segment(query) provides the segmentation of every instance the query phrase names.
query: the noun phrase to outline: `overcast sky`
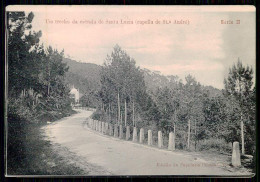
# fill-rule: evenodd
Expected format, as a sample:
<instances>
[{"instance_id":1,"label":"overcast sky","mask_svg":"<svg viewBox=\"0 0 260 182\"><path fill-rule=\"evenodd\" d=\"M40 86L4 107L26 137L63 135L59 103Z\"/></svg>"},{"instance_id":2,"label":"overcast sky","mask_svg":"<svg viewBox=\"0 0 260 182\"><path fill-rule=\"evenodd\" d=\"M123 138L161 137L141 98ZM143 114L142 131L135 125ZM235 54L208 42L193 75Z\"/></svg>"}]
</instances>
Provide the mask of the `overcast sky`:
<instances>
[{"instance_id":1,"label":"overcast sky","mask_svg":"<svg viewBox=\"0 0 260 182\"><path fill-rule=\"evenodd\" d=\"M150 7L140 6L72 6L26 6L8 6L9 10L19 9L34 12L33 26L34 30L41 30L43 34L41 40L46 45L51 45L60 50L64 48L66 57L68 55L75 60L83 62L87 62L102 65L107 54L110 54L114 46L117 44L123 48L130 56L136 60L136 64L140 67L158 71L165 75L177 75L184 80L185 75L192 74L201 84L210 85L221 89L224 87L223 80L227 76L229 67L236 62L238 58L246 65L251 65L255 71L255 10L253 6L237 6L232 8L225 6L208 7L182 6L154 6ZM134 24L116 24L112 25L105 24L107 20L124 20L133 21ZM65 20L71 23L65 24L46 23L47 18L49 20ZM136 24L136 20L139 21L152 20L154 24L148 24L144 25ZM155 24L155 20L167 20L172 22L169 24ZM96 24L80 24L81 20L86 21L96 20ZM173 24L175 20L181 20L189 22L189 24ZM231 20L234 24L221 24L221 20ZM72 20L77 20L78 24L72 24ZM103 20L103 24L98 24L98 20ZM236 20L240 20L240 24L236 24Z\"/></svg>"}]
</instances>

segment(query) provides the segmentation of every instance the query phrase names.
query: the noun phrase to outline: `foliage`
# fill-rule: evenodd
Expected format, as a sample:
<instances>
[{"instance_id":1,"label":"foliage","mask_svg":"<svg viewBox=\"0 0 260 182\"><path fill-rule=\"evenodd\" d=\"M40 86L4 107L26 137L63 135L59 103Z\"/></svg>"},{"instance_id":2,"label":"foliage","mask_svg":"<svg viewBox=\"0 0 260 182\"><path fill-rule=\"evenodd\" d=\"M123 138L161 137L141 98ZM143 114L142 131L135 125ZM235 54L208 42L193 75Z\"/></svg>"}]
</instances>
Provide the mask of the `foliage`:
<instances>
[{"instance_id":1,"label":"foliage","mask_svg":"<svg viewBox=\"0 0 260 182\"><path fill-rule=\"evenodd\" d=\"M156 74L155 79L164 82L146 86L144 83L151 82L152 77L146 77L150 73L146 70L141 71L136 65L132 58L117 45L110 56L108 56L102 69L101 74L101 87L100 96L102 100L99 108L104 110L104 115L112 115L112 121L116 122L118 115L117 107L120 106L120 112L124 111L124 100L127 100L127 109L128 125L134 125L128 120L134 117L137 122L137 127L147 129L152 127L155 132L161 130L167 138L170 131L175 131L177 148L183 148L187 147L188 133L188 124L190 120L191 133L190 142L195 150L205 148L204 144L207 145L207 141L211 141L211 144L207 147L218 148L217 144L222 143L222 147L227 146L231 142L240 140L240 113L243 112L244 118L248 118L245 122L245 131L246 137L245 141L246 151L251 154L254 152L255 132L255 103L255 89L252 89L252 68L244 67L240 61L230 69L229 77L224 81L226 89L222 92L215 88L203 86L191 75L186 76L184 83L176 77L168 77L164 79ZM133 113L133 101L136 103L135 108L135 113ZM169 80L168 84L164 84ZM119 105L117 102L119 98Z\"/></svg>"},{"instance_id":2,"label":"foliage","mask_svg":"<svg viewBox=\"0 0 260 182\"><path fill-rule=\"evenodd\" d=\"M63 63L63 51L59 52L51 47L45 48L39 44L41 32L32 32L31 29L32 28L31 23L34 16L32 12L27 15L23 12L8 12L8 95L10 112L13 112L26 121L36 122L38 117L43 114L44 110L46 113L57 112L51 115L59 115L58 112L65 112L70 110L69 94L69 90L64 81L65 73L69 70L65 63Z\"/></svg>"},{"instance_id":3,"label":"foliage","mask_svg":"<svg viewBox=\"0 0 260 182\"><path fill-rule=\"evenodd\" d=\"M198 144L198 150L202 151L203 150L207 151L212 150L213 150L224 153L231 154L232 150L232 146L231 143L226 143L224 139L208 138L210 139L205 139L200 141Z\"/></svg>"},{"instance_id":4,"label":"foliage","mask_svg":"<svg viewBox=\"0 0 260 182\"><path fill-rule=\"evenodd\" d=\"M108 110L112 118L119 120L117 109L124 110L124 102L126 102L128 108L127 114L128 118L133 117L133 111L134 103L136 103L135 108L138 116L141 107L146 107L142 103L142 98L146 96L145 92L146 92L143 76L139 68L135 66L135 61L127 55L128 54L119 47L120 46L115 46L111 56L107 56L107 57L101 72L101 89L100 93L101 101L103 105L103 109Z\"/></svg>"},{"instance_id":5,"label":"foliage","mask_svg":"<svg viewBox=\"0 0 260 182\"><path fill-rule=\"evenodd\" d=\"M40 64L38 64L41 56L43 53L43 47L39 45L39 39L41 35L41 32L31 32L31 23L34 15L31 12L27 17L24 12L10 12L6 15L8 15L8 77L9 81L8 85L10 89L8 91L8 95L17 97L24 89L29 89L31 88L35 90L41 90L40 85L38 81L38 75L40 68Z\"/></svg>"},{"instance_id":6,"label":"foliage","mask_svg":"<svg viewBox=\"0 0 260 182\"><path fill-rule=\"evenodd\" d=\"M31 125L38 125L47 121L53 121L59 119L72 113L69 97L69 89L64 80L65 73L68 71L67 65L63 63L63 51L60 52L50 47L46 49L40 43L41 31L37 32L31 31L34 14L30 12L27 16L24 12L7 12L7 24L8 42L7 46L8 58L8 106L7 110L8 118L8 156L18 156L20 157L19 161L24 161L27 156L26 156L24 152L26 148L24 148L26 140L23 136L27 136L27 132L26 128L30 128Z\"/></svg>"},{"instance_id":7,"label":"foliage","mask_svg":"<svg viewBox=\"0 0 260 182\"><path fill-rule=\"evenodd\" d=\"M228 131L233 131L226 135L229 141L233 140L241 141L239 132L241 129L239 125L242 120L244 124L245 146L246 152L253 153L255 150L255 145L252 143L255 143L255 116L256 112L255 95L255 86L253 89L253 69L248 66L243 66L242 62L238 59L237 64L234 64L232 68L230 68L228 77L224 80L225 88L224 93L226 100L227 98L228 119L226 122L226 126L228 127Z\"/></svg>"},{"instance_id":8,"label":"foliage","mask_svg":"<svg viewBox=\"0 0 260 182\"><path fill-rule=\"evenodd\" d=\"M65 81L68 85L73 86L78 89L81 95L80 94L80 99L79 101L82 106L84 106L96 108L98 107L100 102L99 91L101 86L100 83L100 72L102 67L98 65L90 63L84 63L75 61L68 58L63 58L64 63L68 64L69 69L65 77Z\"/></svg>"}]
</instances>

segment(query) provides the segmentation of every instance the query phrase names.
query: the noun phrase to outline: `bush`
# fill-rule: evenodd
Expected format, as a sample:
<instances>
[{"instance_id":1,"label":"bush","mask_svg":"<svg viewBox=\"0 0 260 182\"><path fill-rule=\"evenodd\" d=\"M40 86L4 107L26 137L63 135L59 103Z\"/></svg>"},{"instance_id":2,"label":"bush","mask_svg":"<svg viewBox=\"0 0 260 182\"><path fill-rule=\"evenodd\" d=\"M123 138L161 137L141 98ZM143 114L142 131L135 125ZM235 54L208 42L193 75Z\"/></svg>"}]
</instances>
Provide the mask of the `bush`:
<instances>
[{"instance_id":1,"label":"bush","mask_svg":"<svg viewBox=\"0 0 260 182\"><path fill-rule=\"evenodd\" d=\"M232 151L232 146L229 145L224 139L220 139L210 138L211 139L207 139L199 141L197 145L198 150L202 151L203 150L213 150L226 153L231 153Z\"/></svg>"},{"instance_id":2,"label":"bush","mask_svg":"<svg viewBox=\"0 0 260 182\"><path fill-rule=\"evenodd\" d=\"M30 138L30 135L35 128L39 129L40 126L48 121L54 121L66 116L73 114L74 111L69 107L63 110L59 109L52 110L42 109L38 108L43 104L40 103L32 105L28 104L28 99L20 98L14 99L10 97L9 99L7 117L8 117L7 121L8 127L7 135L7 140L8 171L9 174L22 174L25 170L29 168L31 157L28 153L30 152L30 146L27 139ZM33 141L37 139L32 138Z\"/></svg>"},{"instance_id":3,"label":"bush","mask_svg":"<svg viewBox=\"0 0 260 182\"><path fill-rule=\"evenodd\" d=\"M91 116L93 120L101 120L103 116L103 114L101 110L97 110L91 115L93 116Z\"/></svg>"}]
</instances>

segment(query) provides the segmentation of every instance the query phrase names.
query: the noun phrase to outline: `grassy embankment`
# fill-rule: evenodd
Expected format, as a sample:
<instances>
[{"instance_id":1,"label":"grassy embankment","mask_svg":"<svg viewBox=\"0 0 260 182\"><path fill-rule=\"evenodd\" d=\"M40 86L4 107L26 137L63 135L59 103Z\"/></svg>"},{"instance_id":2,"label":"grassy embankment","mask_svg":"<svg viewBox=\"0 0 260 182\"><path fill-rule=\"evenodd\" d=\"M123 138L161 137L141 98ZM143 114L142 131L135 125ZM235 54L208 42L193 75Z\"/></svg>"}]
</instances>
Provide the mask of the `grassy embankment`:
<instances>
[{"instance_id":1,"label":"grassy embankment","mask_svg":"<svg viewBox=\"0 0 260 182\"><path fill-rule=\"evenodd\" d=\"M26 125L22 126L8 127L8 135L7 166L7 174L10 175L83 175L84 171L75 165L68 163L68 160L60 155L59 151L67 152L66 156L71 156L70 152L60 146L53 147L50 141L45 140L41 129L43 126L47 124L46 122L39 124L34 124ZM68 114L68 116L76 112L75 111ZM60 116L58 119L65 116ZM16 119L14 118L8 118L11 119Z\"/></svg>"}]
</instances>

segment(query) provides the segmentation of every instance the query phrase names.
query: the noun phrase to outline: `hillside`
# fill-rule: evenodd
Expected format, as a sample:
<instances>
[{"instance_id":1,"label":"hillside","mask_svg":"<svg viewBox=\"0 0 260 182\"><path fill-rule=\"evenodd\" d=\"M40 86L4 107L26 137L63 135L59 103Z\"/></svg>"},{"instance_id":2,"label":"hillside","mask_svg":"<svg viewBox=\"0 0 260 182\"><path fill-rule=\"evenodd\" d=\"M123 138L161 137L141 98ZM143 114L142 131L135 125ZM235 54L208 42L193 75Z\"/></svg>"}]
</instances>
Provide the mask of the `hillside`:
<instances>
[{"instance_id":1,"label":"hillside","mask_svg":"<svg viewBox=\"0 0 260 182\"><path fill-rule=\"evenodd\" d=\"M159 87L160 88L162 88L167 86L173 88L174 88L177 83L178 80L178 76L165 76L161 74L157 71L153 71L144 68L142 70L144 77L145 82L148 89L149 90L153 92Z\"/></svg>"},{"instance_id":2,"label":"hillside","mask_svg":"<svg viewBox=\"0 0 260 182\"><path fill-rule=\"evenodd\" d=\"M147 87L149 91L154 92L158 87L161 88L165 87L176 88L179 83L179 77L175 75L170 75L166 76L157 71L152 71L144 68L142 71L144 75L144 79ZM221 90L218 89L211 86L204 86L202 85L203 90L207 92L208 92L209 96L212 97L216 97L221 95L222 94Z\"/></svg>"},{"instance_id":3,"label":"hillside","mask_svg":"<svg viewBox=\"0 0 260 182\"><path fill-rule=\"evenodd\" d=\"M73 85L80 90L80 93L88 93L92 91L98 90L100 86L100 74L101 66L95 64L89 63L83 63L72 60L68 58L64 58L64 62L69 66L69 70L67 74L66 75L66 82L71 85Z\"/></svg>"},{"instance_id":4,"label":"hillside","mask_svg":"<svg viewBox=\"0 0 260 182\"><path fill-rule=\"evenodd\" d=\"M66 82L74 86L79 89L81 93L88 93L99 90L100 86L100 73L102 66L97 65L92 63L84 63L75 61L68 58L64 58L64 62L69 66L69 71L66 76ZM178 76L171 75L169 76L165 76L161 74L157 71L152 71L148 69L145 68L140 70L143 72L145 83L147 87L150 92L154 92L158 87L162 88L163 87L169 87L173 88L177 85L179 80ZM213 97L221 95L221 90L215 88L211 86L203 86L203 90L204 89L208 91L210 96Z\"/></svg>"}]
</instances>

